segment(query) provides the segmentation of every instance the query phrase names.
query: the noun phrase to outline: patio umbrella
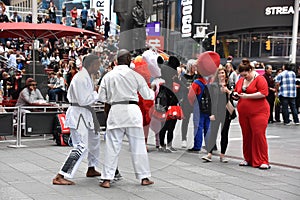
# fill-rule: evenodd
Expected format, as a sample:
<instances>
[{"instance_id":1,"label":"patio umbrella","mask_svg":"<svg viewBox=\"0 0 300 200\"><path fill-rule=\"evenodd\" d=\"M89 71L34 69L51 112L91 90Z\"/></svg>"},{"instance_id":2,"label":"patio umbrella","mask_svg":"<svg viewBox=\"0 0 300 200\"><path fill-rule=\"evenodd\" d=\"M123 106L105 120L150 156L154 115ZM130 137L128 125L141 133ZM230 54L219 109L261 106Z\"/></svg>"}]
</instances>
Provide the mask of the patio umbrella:
<instances>
[{"instance_id":1,"label":"patio umbrella","mask_svg":"<svg viewBox=\"0 0 300 200\"><path fill-rule=\"evenodd\" d=\"M17 38L22 37L25 41L34 43L33 42L37 39L45 39L54 38L58 39L62 37L79 35L81 34L91 36L95 36L99 38L101 37L101 35L97 33L78 28L52 23L43 23L39 24L20 22L16 22L18 23L0 23L0 38ZM33 75L35 79L35 61L33 60ZM35 51L33 51L33 59L35 58Z\"/></svg>"}]
</instances>

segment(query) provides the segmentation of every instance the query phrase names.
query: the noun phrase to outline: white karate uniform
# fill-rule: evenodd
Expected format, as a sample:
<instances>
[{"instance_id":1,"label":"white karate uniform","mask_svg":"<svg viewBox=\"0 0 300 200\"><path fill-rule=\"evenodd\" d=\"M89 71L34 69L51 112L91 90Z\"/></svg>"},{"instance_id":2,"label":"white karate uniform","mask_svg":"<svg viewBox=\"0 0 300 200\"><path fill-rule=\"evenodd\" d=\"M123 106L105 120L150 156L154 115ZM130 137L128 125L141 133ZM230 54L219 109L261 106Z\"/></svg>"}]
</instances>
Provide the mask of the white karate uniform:
<instances>
[{"instance_id":1,"label":"white karate uniform","mask_svg":"<svg viewBox=\"0 0 300 200\"><path fill-rule=\"evenodd\" d=\"M126 135L129 141L133 166L137 179L143 179L151 176L149 161L144 138L142 113L138 105L132 104L117 104L113 105L113 103L124 101L134 101L138 102L138 97L137 93L139 92L144 99L150 100L154 100L154 91L151 90L142 76L125 65L114 66L114 69L105 75L102 80L99 90L99 100L112 105L108 115L107 121L105 155L101 178L103 179L112 180L114 176L118 163L118 156L120 152L124 135Z\"/></svg>"},{"instance_id":2,"label":"white karate uniform","mask_svg":"<svg viewBox=\"0 0 300 200\"><path fill-rule=\"evenodd\" d=\"M66 119L65 126L70 128L72 143L74 148L79 146L84 147L88 149L88 166L93 167L97 166L99 162L100 150L100 134L95 134L92 113L87 109L82 107L76 106L71 105L68 109L66 113ZM73 78L70 85L68 90L67 97L70 103L76 103L82 106L86 106L91 105L97 101L98 101L98 95L96 91L94 91L94 86L92 81L88 72L84 67Z\"/></svg>"}]
</instances>

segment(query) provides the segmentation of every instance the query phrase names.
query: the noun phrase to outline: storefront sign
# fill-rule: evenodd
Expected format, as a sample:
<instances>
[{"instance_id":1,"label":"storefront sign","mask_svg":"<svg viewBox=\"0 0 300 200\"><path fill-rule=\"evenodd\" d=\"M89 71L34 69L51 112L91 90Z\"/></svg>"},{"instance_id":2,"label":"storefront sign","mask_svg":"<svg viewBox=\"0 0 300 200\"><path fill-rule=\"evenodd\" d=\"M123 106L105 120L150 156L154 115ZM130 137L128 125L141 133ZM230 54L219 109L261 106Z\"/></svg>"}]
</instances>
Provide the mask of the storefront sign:
<instances>
[{"instance_id":1,"label":"storefront sign","mask_svg":"<svg viewBox=\"0 0 300 200\"><path fill-rule=\"evenodd\" d=\"M162 36L147 36L147 44L152 47L152 48L162 50L163 52L164 48L164 37Z\"/></svg>"},{"instance_id":2,"label":"storefront sign","mask_svg":"<svg viewBox=\"0 0 300 200\"><path fill-rule=\"evenodd\" d=\"M267 7L265 10L265 15L287 15L294 14L294 10L293 6L278 6L274 7Z\"/></svg>"},{"instance_id":3,"label":"storefront sign","mask_svg":"<svg viewBox=\"0 0 300 200\"><path fill-rule=\"evenodd\" d=\"M182 0L181 3L182 10L181 29L181 34L183 38L191 37L192 35L192 22L193 16L192 18L193 10L193 0Z\"/></svg>"}]
</instances>

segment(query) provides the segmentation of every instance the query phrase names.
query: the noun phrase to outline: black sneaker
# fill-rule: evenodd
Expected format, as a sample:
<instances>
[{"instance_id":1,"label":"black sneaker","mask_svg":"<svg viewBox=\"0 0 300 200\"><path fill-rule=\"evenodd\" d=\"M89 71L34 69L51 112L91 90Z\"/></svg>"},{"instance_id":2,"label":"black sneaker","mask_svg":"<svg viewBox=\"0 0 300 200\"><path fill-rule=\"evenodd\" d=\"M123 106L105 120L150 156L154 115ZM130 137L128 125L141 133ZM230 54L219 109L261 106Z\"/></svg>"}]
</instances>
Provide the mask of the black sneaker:
<instances>
[{"instance_id":1,"label":"black sneaker","mask_svg":"<svg viewBox=\"0 0 300 200\"><path fill-rule=\"evenodd\" d=\"M191 148L191 149L186 150L189 152L200 152L200 149Z\"/></svg>"}]
</instances>

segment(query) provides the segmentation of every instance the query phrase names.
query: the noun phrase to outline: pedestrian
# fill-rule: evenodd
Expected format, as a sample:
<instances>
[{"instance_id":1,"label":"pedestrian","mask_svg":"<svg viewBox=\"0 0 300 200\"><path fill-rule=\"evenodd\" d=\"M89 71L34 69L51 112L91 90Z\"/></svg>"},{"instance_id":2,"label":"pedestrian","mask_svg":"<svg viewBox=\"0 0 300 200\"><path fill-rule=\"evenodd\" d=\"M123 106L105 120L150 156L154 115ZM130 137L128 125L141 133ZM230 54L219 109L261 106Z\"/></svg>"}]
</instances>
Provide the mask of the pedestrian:
<instances>
[{"instance_id":1,"label":"pedestrian","mask_svg":"<svg viewBox=\"0 0 300 200\"><path fill-rule=\"evenodd\" d=\"M110 22L107 17L105 17L104 28L104 33L105 41L109 36L110 26Z\"/></svg>"},{"instance_id":2,"label":"pedestrian","mask_svg":"<svg viewBox=\"0 0 300 200\"><path fill-rule=\"evenodd\" d=\"M22 108L24 106L40 106L44 105L46 106L47 104L44 98L41 93L41 92L37 87L37 82L32 78L27 78L25 83L26 85L26 87L22 89L17 100L16 107L20 107L20 112L22 117L22 121L25 122L26 122L25 117L25 113L29 113L32 111ZM25 129L26 125L24 123L22 126L22 136L26 136L25 133Z\"/></svg>"},{"instance_id":3,"label":"pedestrian","mask_svg":"<svg viewBox=\"0 0 300 200\"><path fill-rule=\"evenodd\" d=\"M106 74L102 79L99 90L99 99L100 101L111 105L107 120L105 152L104 153L104 161L101 178L103 181L99 186L106 188L110 188L110 181L114 179L115 171L118 164L118 156L120 152L124 134L128 137L136 178L141 180L141 185L149 185L155 183L148 179L151 175L148 157L144 138L142 114L138 105L138 91L144 99L154 100L154 91L151 90L142 76L129 68L131 61L131 56L129 50L121 49L117 55L117 61L118 65L113 68L115 69Z\"/></svg>"},{"instance_id":4,"label":"pedestrian","mask_svg":"<svg viewBox=\"0 0 300 200\"><path fill-rule=\"evenodd\" d=\"M85 29L87 24L88 16L88 11L86 7L84 7L81 12L80 14L80 18L83 30L84 29Z\"/></svg>"},{"instance_id":5,"label":"pedestrian","mask_svg":"<svg viewBox=\"0 0 300 200\"><path fill-rule=\"evenodd\" d=\"M269 120L268 121L269 123L273 123L274 121L273 114L275 98L275 93L276 91L275 86L275 82L272 76L272 66L268 64L268 65L265 66L265 73L263 75L266 80L268 84L268 90L269 88L268 96L266 97L269 104L270 112Z\"/></svg>"},{"instance_id":6,"label":"pedestrian","mask_svg":"<svg viewBox=\"0 0 300 200\"><path fill-rule=\"evenodd\" d=\"M99 135L100 127L95 112L91 106L94 103L98 101L98 95L94 88L93 81L92 83L91 75L96 74L98 71L100 63L99 57L91 54L83 58L82 68L73 78L68 90L67 96L68 100L71 104L66 113L66 118L65 127L70 127L72 145L73 147L66 161L63 165L61 169L53 180L53 184L60 185L74 185L74 182L66 179L65 176L72 178L77 169L77 168L85 154L88 153L88 169L86 175L88 177L93 177L102 175L94 168L99 164L100 144L100 133Z\"/></svg>"},{"instance_id":7,"label":"pedestrian","mask_svg":"<svg viewBox=\"0 0 300 200\"><path fill-rule=\"evenodd\" d=\"M49 16L51 24L52 23L56 23L56 9L57 9L53 1L50 1L48 11Z\"/></svg>"},{"instance_id":8,"label":"pedestrian","mask_svg":"<svg viewBox=\"0 0 300 200\"><path fill-rule=\"evenodd\" d=\"M294 71L292 71L295 66L295 64L288 64L283 66L284 71L277 76L275 80L276 84L276 88L277 88L279 92L278 93L279 98L282 105L282 114L285 126L286 125L290 125L289 113L288 106L289 106L293 117L294 123L299 126L299 121L298 114L296 108L296 75Z\"/></svg>"},{"instance_id":9,"label":"pedestrian","mask_svg":"<svg viewBox=\"0 0 300 200\"><path fill-rule=\"evenodd\" d=\"M249 60L244 59L238 68L241 77L237 83L234 92L232 96L234 100L238 100L237 108L239 115L239 122L242 130L243 140L243 150L244 160L238 165L243 166L247 166L258 167L261 169L269 169L268 146L266 136L266 130L268 123L270 109L266 98L268 94L268 86L266 81L264 77L255 72L254 68L250 64Z\"/></svg>"},{"instance_id":10,"label":"pedestrian","mask_svg":"<svg viewBox=\"0 0 300 200\"><path fill-rule=\"evenodd\" d=\"M225 163L229 162L227 158L225 158L225 154L228 144L228 136L231 120L237 116L234 110L230 113L226 106L229 102L232 106L232 102L230 101L229 94L231 91L227 88L229 87L228 80L228 75L226 71L225 67L219 67L215 77L213 83L211 83L209 87L209 91L211 96L212 105L212 116L210 125L210 129L207 140L208 142L206 147L208 154L202 157L203 160L207 162L212 162L212 152L214 148L219 130L221 124L221 139L220 143L221 149L220 158L220 162Z\"/></svg>"},{"instance_id":11,"label":"pedestrian","mask_svg":"<svg viewBox=\"0 0 300 200\"><path fill-rule=\"evenodd\" d=\"M190 119L190 117L193 111L193 106L191 106L188 100L188 92L190 87L194 80L196 68L196 60L192 59L188 60L186 70L186 71L183 75L181 81L183 82L184 86L183 85L181 96L182 94L182 103L181 101L182 108L184 112L184 118L182 121L181 131L182 137L182 142L181 147L186 148L187 146L187 138L188 126Z\"/></svg>"},{"instance_id":12,"label":"pedestrian","mask_svg":"<svg viewBox=\"0 0 300 200\"><path fill-rule=\"evenodd\" d=\"M281 108L281 104L278 96L278 91L275 86L276 91L275 92L275 109L274 107L275 113L275 121L277 122L281 122L280 117ZM276 71L276 73L274 79L275 80L278 75L283 71L282 68L278 68Z\"/></svg>"},{"instance_id":13,"label":"pedestrian","mask_svg":"<svg viewBox=\"0 0 300 200\"><path fill-rule=\"evenodd\" d=\"M296 109L299 115L300 111L299 109L300 105L300 67L299 65L297 69L296 80L296 86L297 90L296 101Z\"/></svg>"},{"instance_id":14,"label":"pedestrian","mask_svg":"<svg viewBox=\"0 0 300 200\"><path fill-rule=\"evenodd\" d=\"M210 124L211 112L211 100L209 92L207 86L207 82L201 74L198 74L198 75L197 79L193 82L189 90L188 97L189 101L192 106L194 106L193 115L193 119L195 128L194 133L194 144L192 148L188 149L188 152L197 152L201 151L202 146L203 138L205 138L208 132Z\"/></svg>"}]
</instances>

